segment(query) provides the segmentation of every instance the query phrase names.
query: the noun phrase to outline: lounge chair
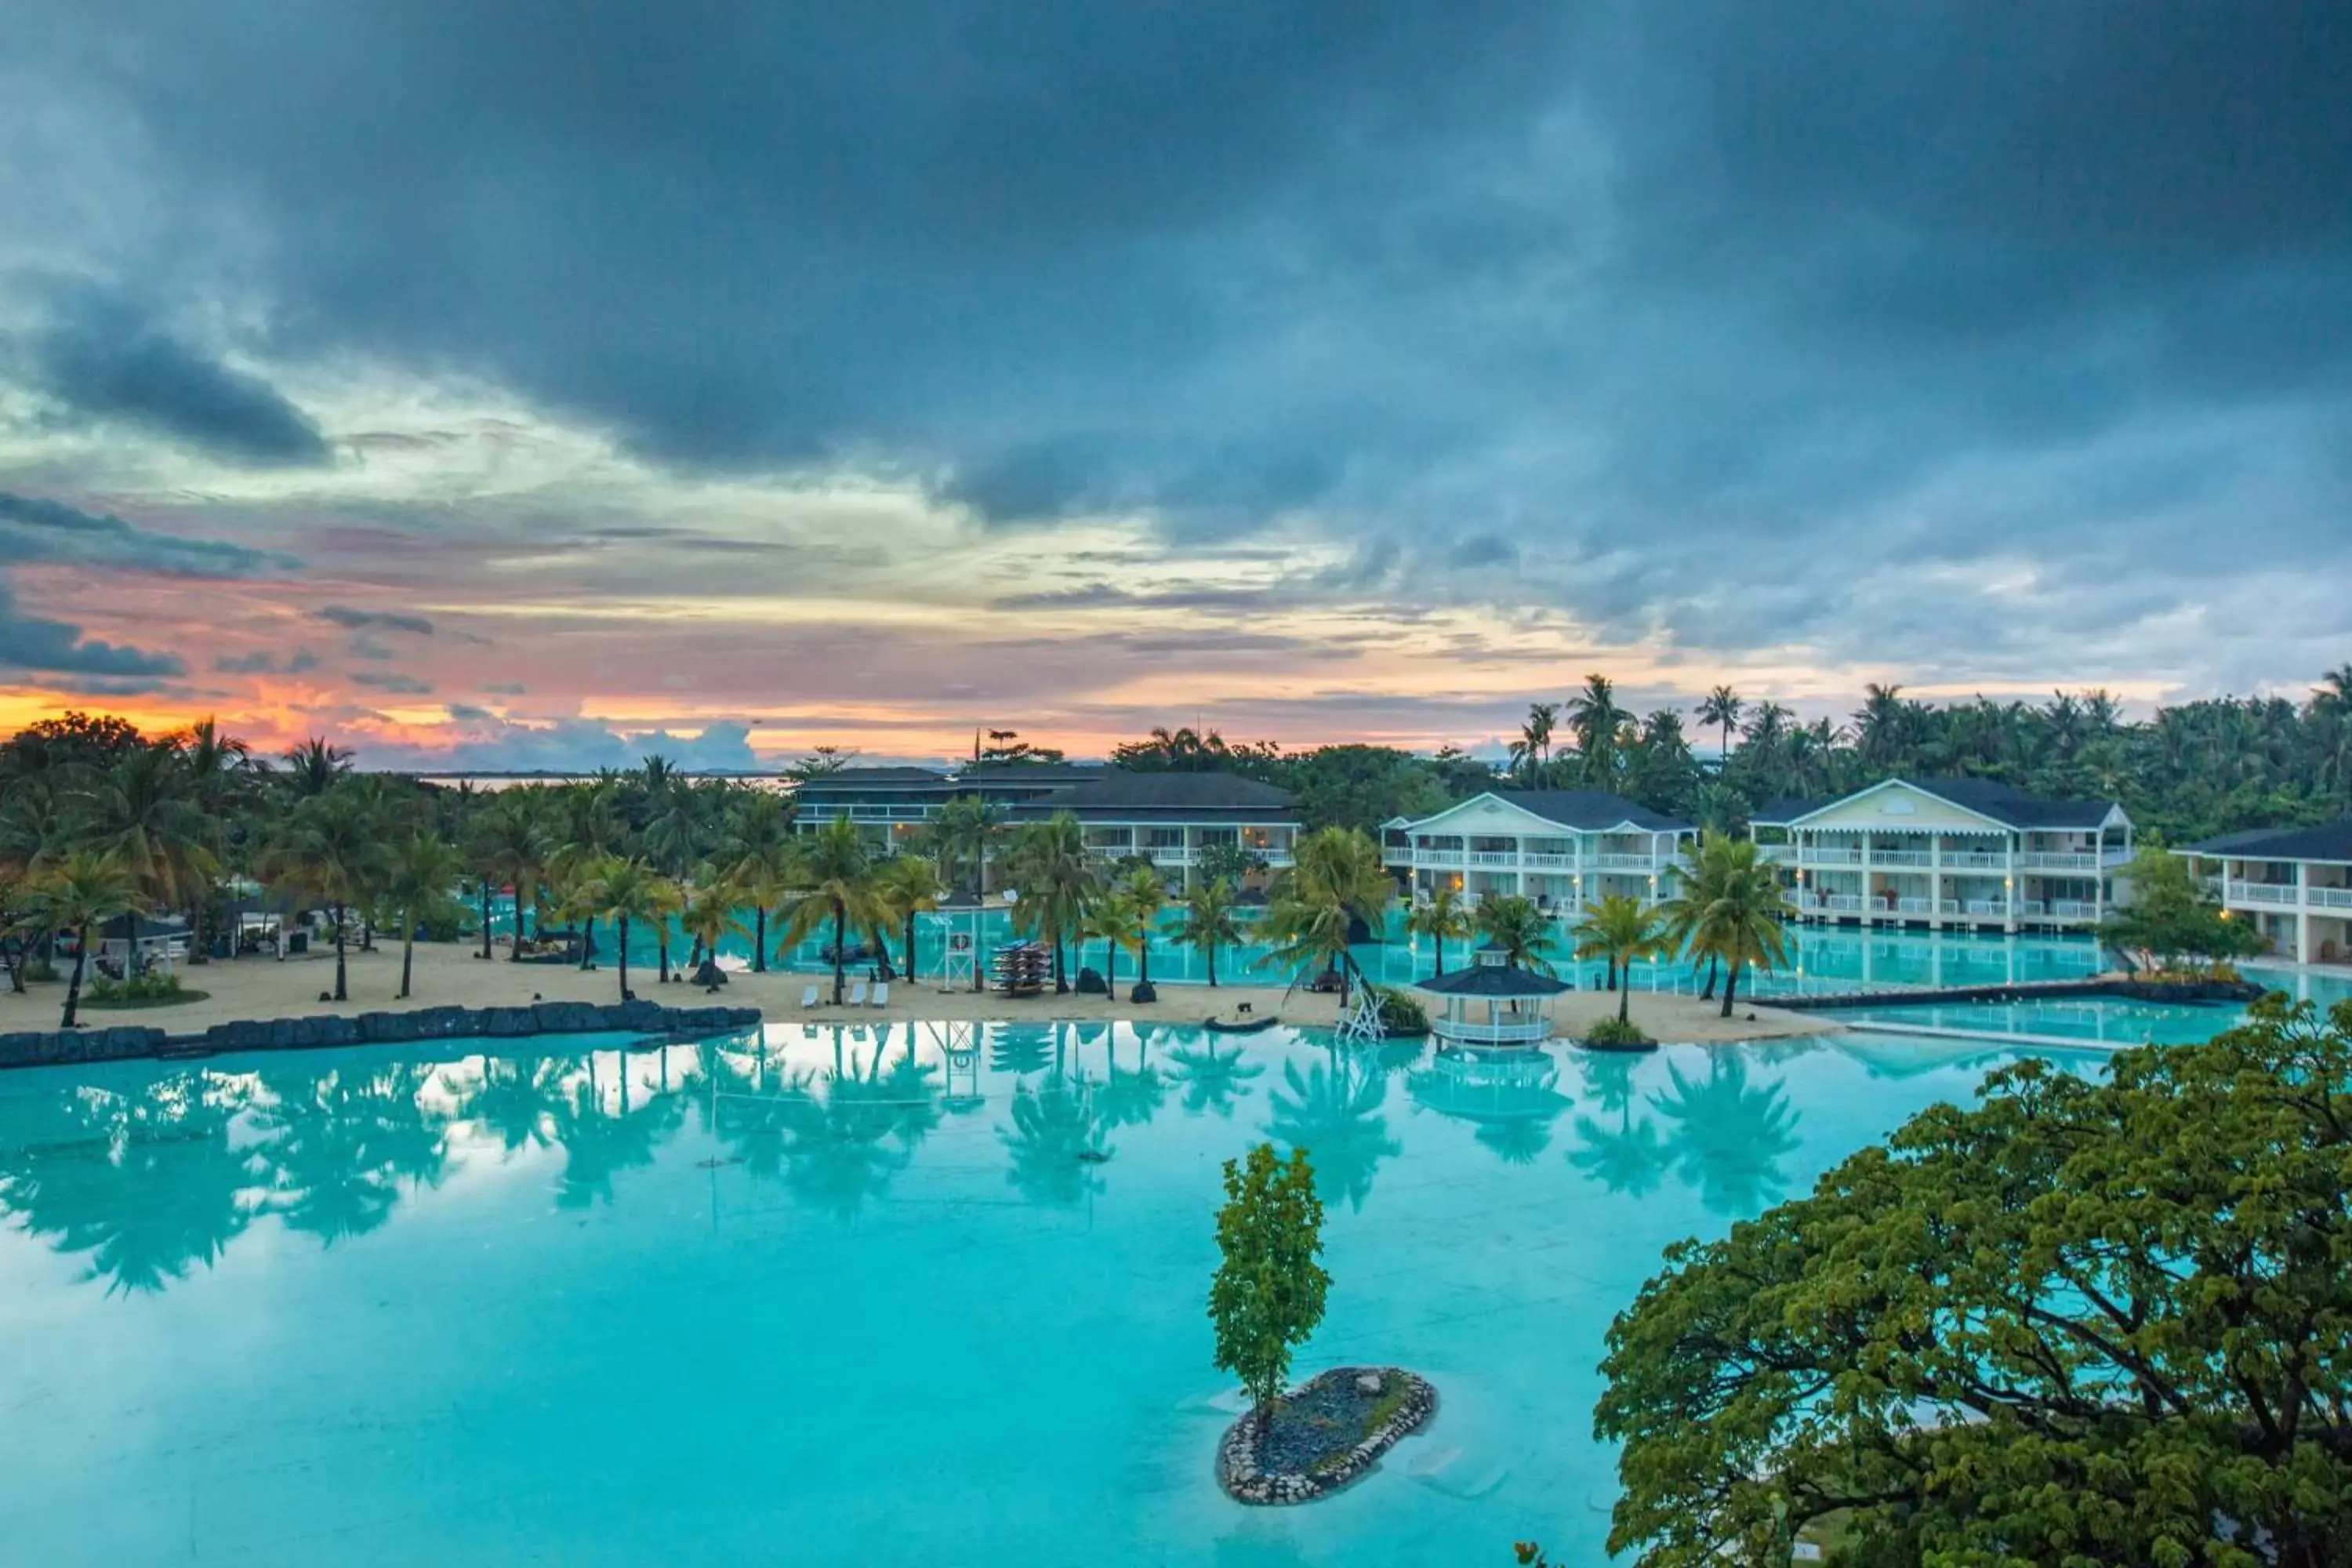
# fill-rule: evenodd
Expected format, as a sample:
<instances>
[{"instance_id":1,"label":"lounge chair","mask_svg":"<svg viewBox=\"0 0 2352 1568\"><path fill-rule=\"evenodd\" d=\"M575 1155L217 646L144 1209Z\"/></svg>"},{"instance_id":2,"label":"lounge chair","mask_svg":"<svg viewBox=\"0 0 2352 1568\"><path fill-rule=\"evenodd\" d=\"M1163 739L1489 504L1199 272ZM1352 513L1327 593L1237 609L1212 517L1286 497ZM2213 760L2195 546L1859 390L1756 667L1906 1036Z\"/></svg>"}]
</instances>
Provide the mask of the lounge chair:
<instances>
[{"instance_id":1,"label":"lounge chair","mask_svg":"<svg viewBox=\"0 0 2352 1568\"><path fill-rule=\"evenodd\" d=\"M818 1002L819 989L816 985L811 984L804 987L801 997L800 1005L803 1010L812 1009L816 1006Z\"/></svg>"},{"instance_id":2,"label":"lounge chair","mask_svg":"<svg viewBox=\"0 0 2352 1568\"><path fill-rule=\"evenodd\" d=\"M866 982L861 980L853 984L847 999L847 1005L855 1007L866 1005L867 994L867 986Z\"/></svg>"},{"instance_id":3,"label":"lounge chair","mask_svg":"<svg viewBox=\"0 0 2352 1568\"><path fill-rule=\"evenodd\" d=\"M874 985L868 1005L875 1008L880 1008L887 1005L888 998L889 984L886 982L880 982Z\"/></svg>"}]
</instances>

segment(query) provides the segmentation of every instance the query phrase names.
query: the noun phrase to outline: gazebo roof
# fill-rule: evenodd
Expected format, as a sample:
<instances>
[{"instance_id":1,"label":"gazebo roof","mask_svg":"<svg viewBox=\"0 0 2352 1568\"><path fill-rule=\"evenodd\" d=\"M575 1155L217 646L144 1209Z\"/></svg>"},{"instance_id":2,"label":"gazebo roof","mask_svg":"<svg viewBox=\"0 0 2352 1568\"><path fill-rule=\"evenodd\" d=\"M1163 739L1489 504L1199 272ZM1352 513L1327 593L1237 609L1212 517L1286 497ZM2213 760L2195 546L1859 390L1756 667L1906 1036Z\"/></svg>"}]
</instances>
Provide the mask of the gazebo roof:
<instances>
[{"instance_id":1,"label":"gazebo roof","mask_svg":"<svg viewBox=\"0 0 2352 1568\"><path fill-rule=\"evenodd\" d=\"M1495 998L1505 998L1553 995L1573 989L1570 984L1533 972L1495 963L1479 963L1470 967L1414 981L1415 989L1437 994Z\"/></svg>"}]
</instances>

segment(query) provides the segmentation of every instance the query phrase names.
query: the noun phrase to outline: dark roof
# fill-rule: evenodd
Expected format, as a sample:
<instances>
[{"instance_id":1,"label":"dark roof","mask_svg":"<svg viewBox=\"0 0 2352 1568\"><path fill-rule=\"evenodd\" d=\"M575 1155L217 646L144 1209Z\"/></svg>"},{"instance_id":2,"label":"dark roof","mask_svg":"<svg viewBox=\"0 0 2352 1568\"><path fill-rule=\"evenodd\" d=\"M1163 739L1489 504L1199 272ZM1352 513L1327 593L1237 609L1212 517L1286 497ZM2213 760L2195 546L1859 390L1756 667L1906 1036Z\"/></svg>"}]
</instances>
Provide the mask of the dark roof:
<instances>
[{"instance_id":1,"label":"dark roof","mask_svg":"<svg viewBox=\"0 0 2352 1568\"><path fill-rule=\"evenodd\" d=\"M956 773L957 783L966 784L1068 785L1094 779L1113 771L1107 763L987 763L963 765Z\"/></svg>"},{"instance_id":2,"label":"dark roof","mask_svg":"<svg viewBox=\"0 0 2352 1568\"><path fill-rule=\"evenodd\" d=\"M2352 862L2352 816L2317 826L2245 830L2216 837L2185 847L2189 851L2202 854L2285 860L2315 860Z\"/></svg>"},{"instance_id":3,"label":"dark roof","mask_svg":"<svg viewBox=\"0 0 2352 1568\"><path fill-rule=\"evenodd\" d=\"M2057 801L2033 796L2010 784L1988 778L1893 778L1834 799L1808 802L1780 800L1751 815L1750 820L1776 826L1893 783L1900 783L2016 829L2096 829L2116 805L2105 800ZM1770 814L1788 809L1789 816Z\"/></svg>"},{"instance_id":4,"label":"dark roof","mask_svg":"<svg viewBox=\"0 0 2352 1568\"><path fill-rule=\"evenodd\" d=\"M141 940L184 936L189 930L185 917L175 915L147 914L138 918L138 932ZM102 923L99 932L103 939L128 940L133 917L119 914Z\"/></svg>"},{"instance_id":5,"label":"dark roof","mask_svg":"<svg viewBox=\"0 0 2352 1568\"><path fill-rule=\"evenodd\" d=\"M1494 790L1496 797L1548 820L1582 831L1600 831L1629 822L1649 831L1685 831L1696 825L1652 811L1612 793L1587 790Z\"/></svg>"},{"instance_id":6,"label":"dark roof","mask_svg":"<svg viewBox=\"0 0 2352 1568\"><path fill-rule=\"evenodd\" d=\"M949 776L940 771L915 766L868 766L865 767L846 767L803 781L799 787L801 793L835 788L860 788L907 785L945 785Z\"/></svg>"},{"instance_id":7,"label":"dark roof","mask_svg":"<svg viewBox=\"0 0 2352 1568\"><path fill-rule=\"evenodd\" d=\"M1223 773L1135 773L1105 769L1083 783L1011 808L1007 816L1016 819L1048 816L1066 810L1079 817L1144 820L1159 817L1188 818L1211 814L1278 822L1296 820L1296 802L1289 792L1260 782Z\"/></svg>"},{"instance_id":8,"label":"dark roof","mask_svg":"<svg viewBox=\"0 0 2352 1568\"><path fill-rule=\"evenodd\" d=\"M1831 803L1831 797L1783 797L1767 802L1749 814L1750 825L1786 826L1796 818L1809 814Z\"/></svg>"},{"instance_id":9,"label":"dark roof","mask_svg":"<svg viewBox=\"0 0 2352 1568\"><path fill-rule=\"evenodd\" d=\"M1480 963L1439 975L1433 975L1412 983L1416 989L1440 994L1503 998L1556 994L1573 989L1571 984L1529 971L1494 963Z\"/></svg>"}]
</instances>

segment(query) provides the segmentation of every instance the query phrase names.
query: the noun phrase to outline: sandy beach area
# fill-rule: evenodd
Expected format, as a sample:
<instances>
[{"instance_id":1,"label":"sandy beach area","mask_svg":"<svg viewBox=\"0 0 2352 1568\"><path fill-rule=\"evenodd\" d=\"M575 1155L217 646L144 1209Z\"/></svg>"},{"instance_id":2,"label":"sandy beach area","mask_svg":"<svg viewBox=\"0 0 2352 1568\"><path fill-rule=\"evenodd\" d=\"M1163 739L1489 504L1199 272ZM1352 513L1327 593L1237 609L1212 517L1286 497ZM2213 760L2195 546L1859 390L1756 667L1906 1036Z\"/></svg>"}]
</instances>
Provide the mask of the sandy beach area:
<instances>
[{"instance_id":1,"label":"sandy beach area","mask_svg":"<svg viewBox=\"0 0 2352 1568\"><path fill-rule=\"evenodd\" d=\"M83 1010L84 1026L131 1025L189 1032L228 1022L456 1005L478 1007L527 1003L536 998L607 1003L619 1000L617 973L610 965L584 973L568 965L513 964L501 955L485 963L473 945L420 943L415 949L412 996L396 1001L401 959L397 945L348 955L348 1001L340 1005L319 1000L334 984L332 951L284 960L248 958L183 968L184 984L208 994L203 1000L160 1007ZM1241 1005L1296 1026L1330 1025L1337 1016L1336 997L1258 985L1162 984L1156 1005L1073 994L1023 999L944 987L936 978L892 984L887 1007L801 1009L802 993L812 984L829 997L830 976L802 972L736 973L712 997L686 984L657 984L654 969L632 965L630 979L637 996L676 1006L717 1003L761 1007L771 1023L853 1016L865 1021L1086 1021L1140 1017L1180 1023L1233 1015ZM1740 1004L1730 1020L1718 1017L1716 1003L1637 991L1631 1003L1633 1020L1664 1042L1709 1044L1834 1032L1840 1026L1822 1016ZM0 1032L55 1029L64 995L60 982L31 984L21 997L0 987ZM1555 998L1551 1013L1559 1034L1572 1037L1583 1024L1615 1011L1617 997L1606 992L1570 992Z\"/></svg>"}]
</instances>

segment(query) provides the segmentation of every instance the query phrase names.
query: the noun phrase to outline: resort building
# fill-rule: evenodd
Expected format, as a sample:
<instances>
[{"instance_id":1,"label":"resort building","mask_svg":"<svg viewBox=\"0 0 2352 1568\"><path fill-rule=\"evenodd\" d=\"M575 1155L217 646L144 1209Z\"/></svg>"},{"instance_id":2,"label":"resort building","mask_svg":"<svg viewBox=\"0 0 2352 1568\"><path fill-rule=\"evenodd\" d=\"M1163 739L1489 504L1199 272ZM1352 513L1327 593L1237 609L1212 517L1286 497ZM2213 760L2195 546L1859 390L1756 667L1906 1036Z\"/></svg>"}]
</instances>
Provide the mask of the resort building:
<instances>
[{"instance_id":1,"label":"resort building","mask_svg":"<svg viewBox=\"0 0 2352 1568\"><path fill-rule=\"evenodd\" d=\"M879 840L899 842L939 815L950 800L975 796L1001 808L1007 826L1043 820L1066 811L1083 825L1088 852L1105 867L1131 857L1146 858L1181 885L1189 886L1198 867L1216 860L1218 849L1241 850L1254 871L1269 871L1289 865L1300 822L1293 795L1275 786L1222 773L1137 773L1107 765L980 766L950 772L911 767L848 768L808 781L794 792L796 820L805 828L845 816Z\"/></svg>"},{"instance_id":2,"label":"resort building","mask_svg":"<svg viewBox=\"0 0 2352 1568\"><path fill-rule=\"evenodd\" d=\"M2250 920L2270 940L2276 954L2301 963L2338 963L2352 962L2352 817L2328 825L2305 828L2261 829L2234 833L2192 844L2180 851L2197 874L2210 880L2229 913Z\"/></svg>"},{"instance_id":3,"label":"resort building","mask_svg":"<svg viewBox=\"0 0 2352 1568\"><path fill-rule=\"evenodd\" d=\"M1696 826L1659 815L1604 791L1489 791L1421 819L1396 818L1383 826L1384 862L1415 898L1449 886L1472 901L1493 893L1532 898L1539 906L1570 913L1611 893L1622 893L1653 904L1671 895L1684 844L1697 837Z\"/></svg>"},{"instance_id":4,"label":"resort building","mask_svg":"<svg viewBox=\"0 0 2352 1568\"><path fill-rule=\"evenodd\" d=\"M1776 802L1751 816L1751 832L1765 857L1784 868L1790 899L1803 919L1843 923L1995 928L2088 929L2101 921L2114 899L2113 877L2132 854L2132 824L2114 801L2047 801L1986 779L1892 779L1834 800Z\"/></svg>"}]
</instances>

